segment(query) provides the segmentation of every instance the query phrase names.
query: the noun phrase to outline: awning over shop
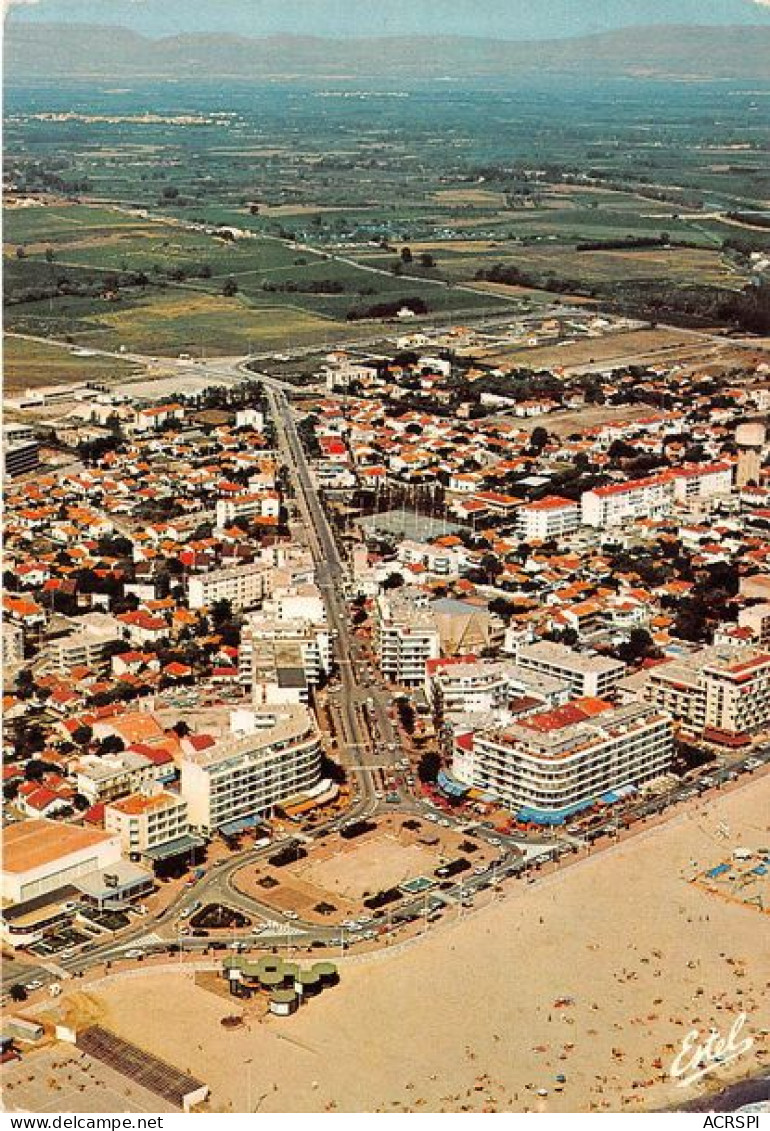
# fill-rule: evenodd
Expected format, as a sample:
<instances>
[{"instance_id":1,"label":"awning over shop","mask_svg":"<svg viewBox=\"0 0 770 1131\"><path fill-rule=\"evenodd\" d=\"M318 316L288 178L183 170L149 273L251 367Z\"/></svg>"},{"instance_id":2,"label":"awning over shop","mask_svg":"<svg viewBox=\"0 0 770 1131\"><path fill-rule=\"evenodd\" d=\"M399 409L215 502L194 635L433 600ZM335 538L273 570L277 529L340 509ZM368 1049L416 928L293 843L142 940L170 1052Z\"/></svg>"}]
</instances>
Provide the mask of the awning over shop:
<instances>
[{"instance_id":1,"label":"awning over shop","mask_svg":"<svg viewBox=\"0 0 770 1131\"><path fill-rule=\"evenodd\" d=\"M461 783L447 774L444 770L440 770L437 777L437 783L440 789L449 796L460 798L465 796L470 792L470 787Z\"/></svg>"},{"instance_id":2,"label":"awning over shop","mask_svg":"<svg viewBox=\"0 0 770 1131\"><path fill-rule=\"evenodd\" d=\"M203 846L205 842L201 838L187 834L144 851L143 856L156 862L161 862L192 851Z\"/></svg>"},{"instance_id":3,"label":"awning over shop","mask_svg":"<svg viewBox=\"0 0 770 1131\"><path fill-rule=\"evenodd\" d=\"M242 818L228 822L220 826L218 830L223 836L232 836L253 828L260 822L260 818L256 815Z\"/></svg>"},{"instance_id":4,"label":"awning over shop","mask_svg":"<svg viewBox=\"0 0 770 1131\"><path fill-rule=\"evenodd\" d=\"M629 797L638 792L636 786L629 784L603 794L597 800L604 804L612 804Z\"/></svg>"},{"instance_id":5,"label":"awning over shop","mask_svg":"<svg viewBox=\"0 0 770 1131\"><path fill-rule=\"evenodd\" d=\"M559 810L544 811L528 807L521 808L516 814L516 820L523 823L532 823L542 825L560 825L569 817L592 806L593 800L587 800Z\"/></svg>"}]
</instances>

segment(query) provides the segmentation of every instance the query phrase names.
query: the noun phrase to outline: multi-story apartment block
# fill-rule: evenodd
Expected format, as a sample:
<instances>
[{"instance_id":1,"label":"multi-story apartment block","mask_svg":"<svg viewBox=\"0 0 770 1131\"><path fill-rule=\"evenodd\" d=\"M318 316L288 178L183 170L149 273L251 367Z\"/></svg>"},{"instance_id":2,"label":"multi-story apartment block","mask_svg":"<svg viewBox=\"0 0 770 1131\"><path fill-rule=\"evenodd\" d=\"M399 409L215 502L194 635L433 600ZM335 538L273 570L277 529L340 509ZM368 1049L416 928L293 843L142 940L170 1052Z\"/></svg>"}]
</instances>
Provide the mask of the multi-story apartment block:
<instances>
[{"instance_id":1,"label":"multi-story apartment block","mask_svg":"<svg viewBox=\"0 0 770 1131\"><path fill-rule=\"evenodd\" d=\"M235 496L231 498L218 500L215 507L217 527L224 528L230 523L242 519L249 520L257 517L273 519L277 521L280 515L280 495L274 491L258 491Z\"/></svg>"},{"instance_id":2,"label":"multi-story apartment block","mask_svg":"<svg viewBox=\"0 0 770 1131\"><path fill-rule=\"evenodd\" d=\"M5 619L2 625L2 656L4 669L8 671L12 668L16 668L24 662L24 628Z\"/></svg>"},{"instance_id":3,"label":"multi-story apartment block","mask_svg":"<svg viewBox=\"0 0 770 1131\"><path fill-rule=\"evenodd\" d=\"M544 714L536 715L501 728L456 735L452 773L461 781L495 795L521 819L544 823L557 823L613 791L635 786L667 773L674 752L671 717L649 705L634 704L607 709L596 715L584 715L575 703Z\"/></svg>"},{"instance_id":4,"label":"multi-story apartment block","mask_svg":"<svg viewBox=\"0 0 770 1131\"><path fill-rule=\"evenodd\" d=\"M764 729L770 724L770 653L752 648L719 646L704 649L681 660L659 665L650 670L641 688L643 698L670 714L695 732L740 739Z\"/></svg>"},{"instance_id":5,"label":"multi-story apartment block","mask_svg":"<svg viewBox=\"0 0 770 1131\"><path fill-rule=\"evenodd\" d=\"M420 685L424 683L427 662L440 657L440 633L433 613L424 599L424 594L416 595L412 590L396 590L379 593L376 604L375 629L375 643L380 669L388 681L405 685Z\"/></svg>"},{"instance_id":6,"label":"multi-story apartment block","mask_svg":"<svg viewBox=\"0 0 770 1131\"><path fill-rule=\"evenodd\" d=\"M190 826L204 834L243 827L270 813L273 808L295 795L313 788L320 781L322 748L318 731L308 710L302 706L262 712L262 726L254 735L219 743L203 751L188 754L181 762L181 794L187 803Z\"/></svg>"},{"instance_id":7,"label":"multi-story apartment block","mask_svg":"<svg viewBox=\"0 0 770 1131\"><path fill-rule=\"evenodd\" d=\"M670 474L673 483L674 497L677 502L684 503L695 498L711 498L728 495L732 492L733 468L730 463L721 462L713 464L690 465L672 470Z\"/></svg>"},{"instance_id":8,"label":"multi-story apartment block","mask_svg":"<svg viewBox=\"0 0 770 1131\"><path fill-rule=\"evenodd\" d=\"M763 603L741 609L738 615L738 624L740 628L748 628L751 632L755 643L763 647L770 646L770 603L764 601Z\"/></svg>"},{"instance_id":9,"label":"multi-story apartment block","mask_svg":"<svg viewBox=\"0 0 770 1131\"><path fill-rule=\"evenodd\" d=\"M188 831L187 802L177 794L165 791L158 785L151 785L132 795L105 805L104 818L105 829L120 836L122 850L125 855L142 855L149 851L163 846L186 835Z\"/></svg>"},{"instance_id":10,"label":"multi-story apartment block","mask_svg":"<svg viewBox=\"0 0 770 1131\"><path fill-rule=\"evenodd\" d=\"M398 547L397 556L399 561L408 565L419 565L424 566L426 572L437 577L457 576L463 562L463 557L457 550L439 546L429 543L422 543L406 538Z\"/></svg>"},{"instance_id":11,"label":"multi-story apartment block","mask_svg":"<svg viewBox=\"0 0 770 1131\"><path fill-rule=\"evenodd\" d=\"M581 498L582 522L586 525L602 528L615 526L642 519L655 518L668 514L672 510L674 496L673 481L669 475L662 474L643 479L614 484L584 492Z\"/></svg>"},{"instance_id":12,"label":"multi-story apartment block","mask_svg":"<svg viewBox=\"0 0 770 1131\"><path fill-rule=\"evenodd\" d=\"M228 600L234 610L246 609L260 603L271 593L272 567L261 561L255 561L242 565L214 570L205 573L189 575L188 584L188 601L190 609L199 609L208 607L221 600Z\"/></svg>"},{"instance_id":13,"label":"multi-story apartment block","mask_svg":"<svg viewBox=\"0 0 770 1131\"><path fill-rule=\"evenodd\" d=\"M83 755L70 767L70 772L74 777L77 790L92 803L105 802L134 793L157 780L159 771L155 763L145 755L127 751L119 753L99 756L90 754Z\"/></svg>"},{"instance_id":14,"label":"multi-story apartment block","mask_svg":"<svg viewBox=\"0 0 770 1131\"><path fill-rule=\"evenodd\" d=\"M14 441L9 442L4 439L3 446L3 463L5 475L9 478L14 478L28 473L35 470L39 464L39 444L37 440Z\"/></svg>"},{"instance_id":15,"label":"multi-story apartment block","mask_svg":"<svg viewBox=\"0 0 770 1131\"><path fill-rule=\"evenodd\" d=\"M299 690L299 696L287 695L287 700L307 701L308 688L322 683L332 667L332 641L325 618L317 621L301 618L281 619L265 614L251 614L242 630L239 654L239 679L244 686L253 688L257 700L261 694L260 688L266 683Z\"/></svg>"},{"instance_id":16,"label":"multi-story apartment block","mask_svg":"<svg viewBox=\"0 0 770 1131\"><path fill-rule=\"evenodd\" d=\"M540 641L517 648L516 661L523 667L566 682L576 696L606 697L625 674L626 664L589 652L578 652L564 645L548 641Z\"/></svg>"},{"instance_id":17,"label":"multi-story apartment block","mask_svg":"<svg viewBox=\"0 0 770 1131\"><path fill-rule=\"evenodd\" d=\"M544 540L555 538L573 533L579 528L581 520L581 508L577 502L557 496L549 496L538 501L521 506L516 513L517 532L526 540Z\"/></svg>"},{"instance_id":18,"label":"multi-story apartment block","mask_svg":"<svg viewBox=\"0 0 770 1131\"><path fill-rule=\"evenodd\" d=\"M489 661L470 656L427 661L425 691L428 702L444 716L487 711L505 707L515 698L531 696L540 700L544 707L558 706L567 702L572 695L568 682L521 667L512 660Z\"/></svg>"},{"instance_id":19,"label":"multi-story apartment block","mask_svg":"<svg viewBox=\"0 0 770 1131\"><path fill-rule=\"evenodd\" d=\"M76 631L68 635L52 640L45 648L45 655L50 664L61 672L80 665L91 666L98 665L105 657L110 646L121 639L121 624L108 614L92 613L72 623L76 626Z\"/></svg>"}]
</instances>

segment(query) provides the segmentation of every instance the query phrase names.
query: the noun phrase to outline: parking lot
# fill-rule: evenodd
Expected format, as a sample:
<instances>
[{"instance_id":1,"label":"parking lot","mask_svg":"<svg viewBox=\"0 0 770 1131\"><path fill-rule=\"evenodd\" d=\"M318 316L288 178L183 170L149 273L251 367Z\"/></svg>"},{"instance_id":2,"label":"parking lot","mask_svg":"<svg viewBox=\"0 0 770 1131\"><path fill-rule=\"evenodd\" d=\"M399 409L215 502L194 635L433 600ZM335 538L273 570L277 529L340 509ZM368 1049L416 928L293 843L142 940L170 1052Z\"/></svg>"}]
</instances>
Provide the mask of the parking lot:
<instances>
[{"instance_id":1,"label":"parking lot","mask_svg":"<svg viewBox=\"0 0 770 1131\"><path fill-rule=\"evenodd\" d=\"M348 838L337 833L318 841L311 855L278 867L266 862L246 867L235 875L234 884L241 892L271 906L288 917L297 916L306 921L329 926L362 918L365 923L371 917L366 903L384 892L399 894L388 899L388 908L395 910L403 899L409 898L409 890L401 892L402 886L423 876L431 887L439 885L446 877L435 874L448 866L469 877L489 867L498 857L495 848L481 841L423 819L394 815L373 820L359 835Z\"/></svg>"}]
</instances>

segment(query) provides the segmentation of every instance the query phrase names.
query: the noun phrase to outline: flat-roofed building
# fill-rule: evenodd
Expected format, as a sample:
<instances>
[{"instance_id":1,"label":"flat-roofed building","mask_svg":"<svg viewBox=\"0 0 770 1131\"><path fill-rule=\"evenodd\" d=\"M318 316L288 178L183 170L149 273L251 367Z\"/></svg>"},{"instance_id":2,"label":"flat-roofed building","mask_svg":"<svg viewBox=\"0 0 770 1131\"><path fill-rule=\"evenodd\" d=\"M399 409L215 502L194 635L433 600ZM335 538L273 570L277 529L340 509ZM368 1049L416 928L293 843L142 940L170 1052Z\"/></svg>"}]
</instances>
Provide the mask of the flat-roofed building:
<instances>
[{"instance_id":1,"label":"flat-roofed building","mask_svg":"<svg viewBox=\"0 0 770 1131\"><path fill-rule=\"evenodd\" d=\"M11 423L3 425L2 434L2 444L4 473L9 479L33 471L39 464L39 443L35 437L34 430L27 425Z\"/></svg>"},{"instance_id":2,"label":"flat-roofed building","mask_svg":"<svg viewBox=\"0 0 770 1131\"><path fill-rule=\"evenodd\" d=\"M66 671L73 667L98 665L105 657L110 646L121 639L121 624L107 614L92 613L82 619L82 624L73 621L74 632L51 641L45 648L45 656L52 666L60 671Z\"/></svg>"},{"instance_id":3,"label":"flat-roofed building","mask_svg":"<svg viewBox=\"0 0 770 1131\"><path fill-rule=\"evenodd\" d=\"M2 625L2 652L4 669L15 668L24 663L24 631L21 625L5 620Z\"/></svg>"},{"instance_id":4,"label":"flat-roofed building","mask_svg":"<svg viewBox=\"0 0 770 1131\"><path fill-rule=\"evenodd\" d=\"M155 884L153 873L130 861L122 860L107 868L97 869L74 881L74 886L79 893L82 901L100 910L116 910L123 909L126 903L130 903L148 895L154 890Z\"/></svg>"},{"instance_id":5,"label":"flat-roofed building","mask_svg":"<svg viewBox=\"0 0 770 1131\"><path fill-rule=\"evenodd\" d=\"M703 649L682 659L658 665L650 669L639 692L640 697L666 711L695 732L740 739L763 730L770 724L770 652L752 648L720 645Z\"/></svg>"},{"instance_id":6,"label":"flat-roofed building","mask_svg":"<svg viewBox=\"0 0 770 1131\"><path fill-rule=\"evenodd\" d=\"M190 826L205 835L254 823L288 798L313 788L320 781L322 748L317 728L307 708L293 706L255 712L255 733L242 738L221 742L205 750L188 754L181 762L181 793L188 805Z\"/></svg>"},{"instance_id":7,"label":"flat-roofed building","mask_svg":"<svg viewBox=\"0 0 770 1131\"><path fill-rule=\"evenodd\" d=\"M537 714L503 727L456 735L452 772L462 782L495 795L521 819L547 824L560 822L603 796L640 785L668 772L674 751L671 717L646 703L616 707L590 699L583 708L578 700L550 712Z\"/></svg>"},{"instance_id":8,"label":"flat-roofed building","mask_svg":"<svg viewBox=\"0 0 770 1131\"><path fill-rule=\"evenodd\" d=\"M427 700L437 712L444 716L474 712L485 712L506 706L512 699L524 696L537 696L545 706L558 706L568 701L572 693L567 682L520 666L510 659L491 661L469 656L427 661L425 691Z\"/></svg>"},{"instance_id":9,"label":"flat-roofed building","mask_svg":"<svg viewBox=\"0 0 770 1131\"><path fill-rule=\"evenodd\" d=\"M610 693L626 671L626 664L589 652L578 652L564 645L549 641L538 641L518 647L516 654L517 662L523 667L567 682L575 695L604 697Z\"/></svg>"},{"instance_id":10,"label":"flat-roofed building","mask_svg":"<svg viewBox=\"0 0 770 1131\"><path fill-rule=\"evenodd\" d=\"M3 447L4 471L7 478L14 478L34 471L39 465L39 444L36 440L24 441L26 442L6 444Z\"/></svg>"},{"instance_id":11,"label":"flat-roofed building","mask_svg":"<svg viewBox=\"0 0 770 1131\"><path fill-rule=\"evenodd\" d=\"M249 616L242 631L239 652L239 680L245 686L251 686L256 701L272 701L307 702L309 688L322 683L332 666L332 642L324 612L315 620L298 617L283 619L276 615L260 613ZM274 687L273 699L264 689Z\"/></svg>"},{"instance_id":12,"label":"flat-roofed building","mask_svg":"<svg viewBox=\"0 0 770 1131\"><path fill-rule=\"evenodd\" d=\"M581 507L577 502L558 496L548 496L535 502L521 506L516 513L517 532L526 540L545 540L573 533L579 528L581 519Z\"/></svg>"},{"instance_id":13,"label":"flat-roofed building","mask_svg":"<svg viewBox=\"0 0 770 1131\"><path fill-rule=\"evenodd\" d=\"M770 602L763 603L741 609L738 615L738 625L742 628L748 628L751 632L755 643L763 647L770 645Z\"/></svg>"},{"instance_id":14,"label":"flat-roofed building","mask_svg":"<svg viewBox=\"0 0 770 1131\"><path fill-rule=\"evenodd\" d=\"M2 898L13 903L29 900L72 884L78 879L98 869L109 867L121 858L120 838L115 834L100 830L80 828L45 819L31 819L6 828L3 835Z\"/></svg>"},{"instance_id":15,"label":"flat-roofed building","mask_svg":"<svg viewBox=\"0 0 770 1131\"><path fill-rule=\"evenodd\" d=\"M434 613L427 605L423 594L416 594L411 590L396 590L379 593L376 604L375 627L375 641L380 669L385 677L392 682L407 685L424 684L427 661L439 658L441 650L441 638Z\"/></svg>"},{"instance_id":16,"label":"flat-roofed building","mask_svg":"<svg viewBox=\"0 0 770 1131\"><path fill-rule=\"evenodd\" d=\"M622 482L584 492L581 499L582 522L587 525L604 528L644 519L664 516L672 510L674 498L673 479L667 474L661 474L644 479Z\"/></svg>"},{"instance_id":17,"label":"flat-roofed building","mask_svg":"<svg viewBox=\"0 0 770 1131\"><path fill-rule=\"evenodd\" d=\"M159 785L152 785L139 792L107 804L104 813L105 830L119 835L124 853L128 855L139 855L187 835L189 826L187 801L177 794L165 791Z\"/></svg>"},{"instance_id":18,"label":"flat-roofed building","mask_svg":"<svg viewBox=\"0 0 770 1131\"><path fill-rule=\"evenodd\" d=\"M234 610L247 609L261 603L270 593L273 568L261 560L242 565L214 570L204 573L190 575L188 582L188 601L190 609L199 609L210 606L221 600L228 600Z\"/></svg>"},{"instance_id":19,"label":"flat-roofed building","mask_svg":"<svg viewBox=\"0 0 770 1131\"><path fill-rule=\"evenodd\" d=\"M75 777L76 789L92 803L105 802L134 793L157 780L159 769L153 760L145 755L128 751L98 756L89 754L84 755L71 766L71 774Z\"/></svg>"}]
</instances>

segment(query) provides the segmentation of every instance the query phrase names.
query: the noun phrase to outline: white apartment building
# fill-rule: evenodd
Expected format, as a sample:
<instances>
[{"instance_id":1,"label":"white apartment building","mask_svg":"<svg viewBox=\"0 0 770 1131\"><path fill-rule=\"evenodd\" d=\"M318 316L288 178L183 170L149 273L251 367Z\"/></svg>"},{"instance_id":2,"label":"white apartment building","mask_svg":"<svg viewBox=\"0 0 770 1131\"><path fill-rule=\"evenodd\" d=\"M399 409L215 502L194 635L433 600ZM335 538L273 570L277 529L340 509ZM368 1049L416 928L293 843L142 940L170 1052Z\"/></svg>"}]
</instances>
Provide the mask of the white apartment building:
<instances>
[{"instance_id":1,"label":"white apartment building","mask_svg":"<svg viewBox=\"0 0 770 1131\"><path fill-rule=\"evenodd\" d=\"M249 427L254 429L259 432L263 432L265 422L263 412L257 409L251 408L245 408L236 411L235 424L235 428Z\"/></svg>"},{"instance_id":2,"label":"white apartment building","mask_svg":"<svg viewBox=\"0 0 770 1131\"><path fill-rule=\"evenodd\" d=\"M2 626L2 650L3 664L6 669L21 665L24 660L24 631L22 627L4 619Z\"/></svg>"},{"instance_id":3,"label":"white apartment building","mask_svg":"<svg viewBox=\"0 0 770 1131\"><path fill-rule=\"evenodd\" d=\"M240 519L248 520L257 517L278 519L280 514L280 497L276 491L259 491L217 500L215 511L217 527L221 529Z\"/></svg>"},{"instance_id":4,"label":"white apartment building","mask_svg":"<svg viewBox=\"0 0 770 1131\"><path fill-rule=\"evenodd\" d=\"M380 669L388 681L404 685L422 685L425 680L427 661L439 658L441 649L440 634L433 612L428 608L422 596L417 598L410 590L395 590L378 594L376 605L375 628L375 643Z\"/></svg>"},{"instance_id":5,"label":"white apartment building","mask_svg":"<svg viewBox=\"0 0 770 1131\"><path fill-rule=\"evenodd\" d=\"M651 668L641 688L641 695L645 700L666 711L694 731L741 738L763 730L770 725L770 653L754 648L717 646L703 649L683 659Z\"/></svg>"},{"instance_id":6,"label":"white apartment building","mask_svg":"<svg viewBox=\"0 0 770 1131\"><path fill-rule=\"evenodd\" d=\"M315 621L302 618L282 619L261 613L249 616L241 634L239 653L239 680L245 686L255 688L263 682L283 684L287 687L298 684L297 678L288 673L299 673L304 690L303 702L307 697L307 688L322 683L332 667L332 639L325 620Z\"/></svg>"},{"instance_id":7,"label":"white apartment building","mask_svg":"<svg viewBox=\"0 0 770 1131\"><path fill-rule=\"evenodd\" d=\"M572 534L579 528L581 520L581 507L577 502L558 496L549 496L536 502L523 505L516 513L517 532L526 540L545 540Z\"/></svg>"},{"instance_id":8,"label":"white apartment building","mask_svg":"<svg viewBox=\"0 0 770 1131\"><path fill-rule=\"evenodd\" d=\"M519 647L516 652L516 658L521 667L536 671L567 683L575 696L605 697L610 694L625 672L626 664L589 652L578 652L564 645L548 641L538 641Z\"/></svg>"},{"instance_id":9,"label":"white apartment building","mask_svg":"<svg viewBox=\"0 0 770 1131\"><path fill-rule=\"evenodd\" d=\"M739 610L738 617L738 627L750 629L756 643L763 647L770 645L770 603L765 602Z\"/></svg>"},{"instance_id":10,"label":"white apartment building","mask_svg":"<svg viewBox=\"0 0 770 1131\"><path fill-rule=\"evenodd\" d=\"M45 648L45 655L51 666L62 672L74 667L82 665L91 667L99 664L104 658L109 646L119 641L122 636L122 625L108 614L92 613L73 623L78 627L75 632L51 641Z\"/></svg>"},{"instance_id":11,"label":"white apartment building","mask_svg":"<svg viewBox=\"0 0 770 1131\"><path fill-rule=\"evenodd\" d=\"M158 769L151 759L141 754L125 751L118 753L98 756L90 754L83 755L70 767L70 773L74 778L77 791L87 798L92 804L109 801L138 791L157 780Z\"/></svg>"},{"instance_id":12,"label":"white apartment building","mask_svg":"<svg viewBox=\"0 0 770 1131\"><path fill-rule=\"evenodd\" d=\"M187 755L181 763L181 794L187 803L190 826L206 835L267 815L276 806L297 794L312 788L320 781L322 749L319 734L309 711L304 706L261 712L262 728L250 736L222 742L206 750Z\"/></svg>"},{"instance_id":13,"label":"white apartment building","mask_svg":"<svg viewBox=\"0 0 770 1131\"><path fill-rule=\"evenodd\" d=\"M209 607L218 601L225 600L230 602L234 610L245 609L260 603L271 593L272 567L261 561L255 561L242 565L210 571L206 573L190 575L188 579L188 604L191 609L199 609Z\"/></svg>"},{"instance_id":14,"label":"white apartment building","mask_svg":"<svg viewBox=\"0 0 770 1131\"><path fill-rule=\"evenodd\" d=\"M2 463L3 469L10 480L18 475L26 475L30 472L33 472L40 462L40 444L34 439L8 441L7 433L3 435L2 446Z\"/></svg>"},{"instance_id":15,"label":"white apartment building","mask_svg":"<svg viewBox=\"0 0 770 1131\"><path fill-rule=\"evenodd\" d=\"M423 543L408 539L404 539L399 545L397 553L398 561L408 565L422 565L429 574L438 577L446 577L457 576L464 562L464 558L455 549L438 546L430 543Z\"/></svg>"},{"instance_id":16,"label":"white apartment building","mask_svg":"<svg viewBox=\"0 0 770 1131\"><path fill-rule=\"evenodd\" d=\"M495 795L521 819L555 824L603 795L657 778L669 771L674 749L671 717L648 705L633 704L609 709L594 717L562 723L556 711L497 729L456 736L453 774L461 781Z\"/></svg>"},{"instance_id":17,"label":"white apartment building","mask_svg":"<svg viewBox=\"0 0 770 1131\"><path fill-rule=\"evenodd\" d=\"M123 853L127 855L142 854L186 835L188 831L187 802L179 795L165 791L159 785L152 785L132 795L106 804L104 820L106 830L119 836Z\"/></svg>"},{"instance_id":18,"label":"white apartment building","mask_svg":"<svg viewBox=\"0 0 770 1131\"><path fill-rule=\"evenodd\" d=\"M672 480L675 500L681 504L697 498L702 499L728 495L732 492L733 470L731 463L722 462L712 464L690 465L672 470L670 474Z\"/></svg>"},{"instance_id":19,"label":"white apartment building","mask_svg":"<svg viewBox=\"0 0 770 1131\"><path fill-rule=\"evenodd\" d=\"M425 695L432 707L444 716L491 711L508 705L512 699L530 697L540 699L544 708L558 706L568 701L572 693L567 682L522 667L511 660L490 661L469 657L429 660L426 666Z\"/></svg>"},{"instance_id":20,"label":"white apartment building","mask_svg":"<svg viewBox=\"0 0 770 1131\"><path fill-rule=\"evenodd\" d=\"M581 496L582 523L586 525L602 528L611 527L642 519L657 518L670 513L673 505L674 494L673 481L667 473L644 479L609 485L586 492Z\"/></svg>"}]
</instances>

